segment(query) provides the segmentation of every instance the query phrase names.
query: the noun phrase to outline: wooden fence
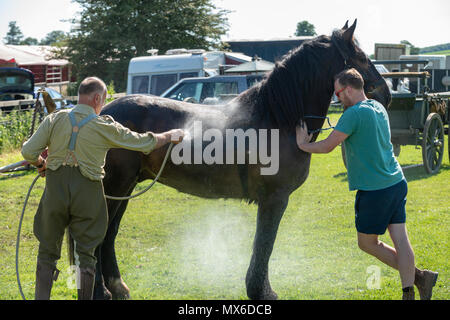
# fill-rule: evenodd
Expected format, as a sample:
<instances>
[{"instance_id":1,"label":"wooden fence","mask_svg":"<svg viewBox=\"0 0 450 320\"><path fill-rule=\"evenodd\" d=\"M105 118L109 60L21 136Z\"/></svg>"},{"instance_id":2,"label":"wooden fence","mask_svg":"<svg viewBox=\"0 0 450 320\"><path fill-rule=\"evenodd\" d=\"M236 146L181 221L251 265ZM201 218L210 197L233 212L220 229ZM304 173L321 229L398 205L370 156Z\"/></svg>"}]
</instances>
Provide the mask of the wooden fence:
<instances>
[{"instance_id":1,"label":"wooden fence","mask_svg":"<svg viewBox=\"0 0 450 320\"><path fill-rule=\"evenodd\" d=\"M20 100L4 101L0 102L0 108L9 107L16 107L20 110L22 106L31 106L35 104L36 100L34 99L22 99L24 100ZM78 96L68 96L58 99L53 99L54 102L60 102L64 100L68 101L69 102L76 103L78 100ZM126 95L126 93L118 93L111 95L107 94L107 99L112 98L116 99L122 97ZM41 102L42 104L42 99Z\"/></svg>"}]
</instances>

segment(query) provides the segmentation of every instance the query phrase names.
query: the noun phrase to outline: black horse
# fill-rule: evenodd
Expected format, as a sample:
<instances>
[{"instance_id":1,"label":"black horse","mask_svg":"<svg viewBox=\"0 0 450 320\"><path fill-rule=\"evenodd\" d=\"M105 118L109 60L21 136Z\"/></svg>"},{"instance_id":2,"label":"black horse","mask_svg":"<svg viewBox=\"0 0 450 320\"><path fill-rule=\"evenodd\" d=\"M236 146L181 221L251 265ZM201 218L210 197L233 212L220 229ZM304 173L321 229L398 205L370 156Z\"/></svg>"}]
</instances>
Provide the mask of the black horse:
<instances>
[{"instance_id":1,"label":"black horse","mask_svg":"<svg viewBox=\"0 0 450 320\"><path fill-rule=\"evenodd\" d=\"M110 115L117 121L137 132L161 132L176 128L186 128L194 121L201 121L204 128L215 128L225 135L225 129L279 129L279 168L276 174L262 176L260 168L266 167L260 163L232 164L175 164L169 159L160 178L159 182L183 192L202 197L245 199L258 205L256 232L253 245L253 251L246 277L247 296L252 299L276 299L277 295L271 288L268 273L268 265L280 221L287 206L290 194L304 183L308 175L311 155L300 150L295 142L295 127L301 120L305 121L310 129L320 129L325 120L306 117L310 115L324 117L327 113L333 93L333 77L345 68L354 67L361 73L365 81L365 92L369 97L377 100L387 107L391 98L388 87L364 52L360 49L353 36L356 25L356 20L350 28L347 24L341 29L335 30L331 36L320 36L305 42L299 47L289 52L259 84L244 92L228 104L221 108L175 101L146 95L131 95L113 101L103 109L102 114ZM129 196L138 182L155 177L161 165L168 145L146 156L141 153L118 149L109 150L106 160L104 184L105 194L115 196ZM126 209L128 201L107 200L110 224L103 244L96 250L97 269L94 299L110 298L121 299L129 298L129 290L121 278L115 255L114 243L121 219ZM186 138L184 143L191 143ZM318 138L316 132L313 139Z\"/></svg>"}]
</instances>

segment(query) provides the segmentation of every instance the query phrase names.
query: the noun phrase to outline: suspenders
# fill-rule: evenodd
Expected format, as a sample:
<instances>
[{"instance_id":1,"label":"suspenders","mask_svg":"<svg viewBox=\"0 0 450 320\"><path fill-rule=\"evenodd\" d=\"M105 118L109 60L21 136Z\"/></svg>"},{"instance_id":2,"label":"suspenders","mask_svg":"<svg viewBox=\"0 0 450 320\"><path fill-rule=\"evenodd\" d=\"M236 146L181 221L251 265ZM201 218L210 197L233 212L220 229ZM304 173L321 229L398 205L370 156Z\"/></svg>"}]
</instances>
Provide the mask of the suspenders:
<instances>
[{"instance_id":1,"label":"suspenders","mask_svg":"<svg viewBox=\"0 0 450 320\"><path fill-rule=\"evenodd\" d=\"M73 112L72 110L69 114L69 118L72 126L72 132L71 137L69 142L68 153L65 160L64 159L63 165L66 165L69 156L72 156L73 160L74 160L75 166L78 166L78 163L74 153L77 137L80 129L91 120L98 116L95 114L91 114L83 119L79 122L77 123Z\"/></svg>"}]
</instances>

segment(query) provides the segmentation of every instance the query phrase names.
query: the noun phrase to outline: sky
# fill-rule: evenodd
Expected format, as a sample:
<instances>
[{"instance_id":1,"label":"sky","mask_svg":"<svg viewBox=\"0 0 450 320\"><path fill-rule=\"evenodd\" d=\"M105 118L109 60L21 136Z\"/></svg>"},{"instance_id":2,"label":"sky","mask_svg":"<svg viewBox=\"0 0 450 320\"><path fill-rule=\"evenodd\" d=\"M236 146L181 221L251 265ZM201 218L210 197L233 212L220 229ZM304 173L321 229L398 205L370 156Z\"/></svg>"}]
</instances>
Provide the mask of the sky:
<instances>
[{"instance_id":1,"label":"sky","mask_svg":"<svg viewBox=\"0 0 450 320\"><path fill-rule=\"evenodd\" d=\"M228 16L229 31L221 40L242 39L264 39L285 38L293 36L298 22L306 20L314 25L317 33L330 35L333 29L342 27L348 19L352 23L354 19L358 19L355 35L364 51L369 55L374 53L374 43L398 43L402 40L407 40L417 47L423 47L450 42L450 0L307 0L211 0L217 7L231 11ZM9 21L16 21L25 37L33 37L39 40L45 37L47 33L56 30L70 31L70 23L61 21L74 17L79 9L79 5L69 0L0 0L0 37L1 41L6 36Z\"/></svg>"}]
</instances>

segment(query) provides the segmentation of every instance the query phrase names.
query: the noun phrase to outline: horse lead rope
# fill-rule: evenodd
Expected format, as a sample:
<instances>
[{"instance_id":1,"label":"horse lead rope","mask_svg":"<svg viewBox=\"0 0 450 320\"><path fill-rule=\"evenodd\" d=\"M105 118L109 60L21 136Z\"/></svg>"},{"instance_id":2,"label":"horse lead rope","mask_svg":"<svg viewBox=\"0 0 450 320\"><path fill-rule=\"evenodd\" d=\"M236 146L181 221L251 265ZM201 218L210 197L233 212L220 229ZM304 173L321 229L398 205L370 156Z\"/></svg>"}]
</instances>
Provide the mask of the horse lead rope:
<instances>
[{"instance_id":1,"label":"horse lead rope","mask_svg":"<svg viewBox=\"0 0 450 320\"><path fill-rule=\"evenodd\" d=\"M15 259L16 269L16 276L20 294L21 294L23 300L26 300L25 296L23 292L20 279L19 268L19 256L20 236L23 219L28 200L30 196L32 190L40 175L38 174L34 179L29 188L25 199L23 208L21 213L17 235L16 244L16 255ZM113 200L126 200L134 198L146 192L156 183L160 176L166 164L169 155L171 151L174 144L175 143L171 142L167 151L164 159L159 171L157 175L150 185L143 190L134 195L129 196L125 197L117 197L105 195L105 198Z\"/></svg>"},{"instance_id":2,"label":"horse lead rope","mask_svg":"<svg viewBox=\"0 0 450 320\"><path fill-rule=\"evenodd\" d=\"M329 117L325 116L319 116L308 115L303 117L303 118L320 119L326 119L328 123L329 127L327 128L321 128L309 131L308 133L311 134L318 133L316 132L321 132L327 130L334 129L335 127L331 125L331 123Z\"/></svg>"},{"instance_id":3,"label":"horse lead rope","mask_svg":"<svg viewBox=\"0 0 450 320\"><path fill-rule=\"evenodd\" d=\"M128 200L136 197L148 191L158 180L165 166L168 159L168 157L171 151L174 144L175 143L171 142L167 151L165 157L158 173L150 185L143 190L133 195L122 197L118 197L106 195L105 196L106 199L115 200Z\"/></svg>"}]
</instances>

